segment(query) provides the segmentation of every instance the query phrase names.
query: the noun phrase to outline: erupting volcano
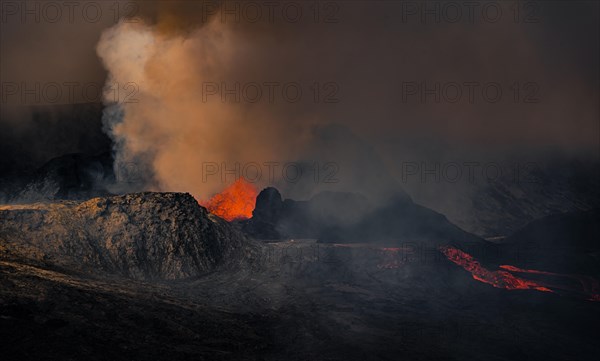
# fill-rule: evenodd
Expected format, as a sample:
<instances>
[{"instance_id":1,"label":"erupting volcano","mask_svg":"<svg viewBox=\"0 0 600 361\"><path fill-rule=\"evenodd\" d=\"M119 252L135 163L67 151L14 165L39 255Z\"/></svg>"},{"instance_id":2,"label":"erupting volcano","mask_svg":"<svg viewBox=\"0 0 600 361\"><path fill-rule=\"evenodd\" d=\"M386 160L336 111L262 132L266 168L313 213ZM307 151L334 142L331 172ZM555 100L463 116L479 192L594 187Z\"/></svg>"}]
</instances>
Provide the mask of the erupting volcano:
<instances>
[{"instance_id":1,"label":"erupting volcano","mask_svg":"<svg viewBox=\"0 0 600 361\"><path fill-rule=\"evenodd\" d=\"M216 194L209 200L204 202L200 202L201 205L208 209L209 212L228 221L247 219L252 218L252 212L255 207L255 203L258 192L254 186L242 178L239 178L236 182L229 186L220 193Z\"/></svg>"}]
</instances>

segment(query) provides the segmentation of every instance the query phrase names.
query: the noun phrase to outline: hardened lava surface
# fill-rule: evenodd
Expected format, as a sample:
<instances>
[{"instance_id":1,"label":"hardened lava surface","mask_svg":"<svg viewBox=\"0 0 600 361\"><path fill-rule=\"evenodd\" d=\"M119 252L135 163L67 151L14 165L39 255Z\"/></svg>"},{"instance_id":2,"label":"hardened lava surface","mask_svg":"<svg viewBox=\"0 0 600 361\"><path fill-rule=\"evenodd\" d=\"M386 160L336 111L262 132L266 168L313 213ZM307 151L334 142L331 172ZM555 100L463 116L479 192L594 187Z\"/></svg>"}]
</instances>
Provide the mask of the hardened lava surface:
<instances>
[{"instance_id":1,"label":"hardened lava surface","mask_svg":"<svg viewBox=\"0 0 600 361\"><path fill-rule=\"evenodd\" d=\"M368 243L324 244L311 240L292 240L261 244L245 238L228 223L211 217L188 196L171 194L141 194L128 196L101 198L79 203L5 207L0 213L2 224L0 259L0 332L3 360L402 360L595 360L600 353L598 339L599 303L532 289L506 290L475 280L470 272L452 262L437 248L425 246L421 249ZM162 247L182 247L175 259L162 263L154 258L144 232ZM105 244L117 234L131 235L114 254ZM82 259L74 248L83 243L82 254L94 254L96 258ZM45 231L39 227L50 224L57 228ZM197 249L186 244L186 239L197 244ZM211 249L222 251L220 259ZM150 263L141 268L141 260Z\"/></svg>"}]
</instances>

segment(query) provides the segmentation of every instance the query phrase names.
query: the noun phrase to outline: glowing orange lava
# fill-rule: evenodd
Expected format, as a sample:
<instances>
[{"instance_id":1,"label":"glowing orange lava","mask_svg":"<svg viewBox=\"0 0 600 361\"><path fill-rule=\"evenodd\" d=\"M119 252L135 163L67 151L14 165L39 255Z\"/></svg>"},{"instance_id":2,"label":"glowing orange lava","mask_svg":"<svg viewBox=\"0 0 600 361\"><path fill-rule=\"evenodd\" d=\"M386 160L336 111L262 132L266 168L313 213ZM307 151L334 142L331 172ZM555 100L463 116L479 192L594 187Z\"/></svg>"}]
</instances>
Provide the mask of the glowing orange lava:
<instances>
[{"instance_id":1,"label":"glowing orange lava","mask_svg":"<svg viewBox=\"0 0 600 361\"><path fill-rule=\"evenodd\" d=\"M600 301L600 283L594 278L590 276L569 274L562 274L550 272L535 270L523 269L509 265L499 265L500 268L516 273L534 274L541 275L551 276L555 278L567 278L576 281L580 286L580 291L588 295L588 300L595 301ZM574 290L573 287L569 287L565 285L558 284L553 287L564 289L562 290Z\"/></svg>"},{"instance_id":2,"label":"glowing orange lava","mask_svg":"<svg viewBox=\"0 0 600 361\"><path fill-rule=\"evenodd\" d=\"M243 219L248 219L252 217L252 211L254 211L256 199L258 192L254 186L240 177L237 181L219 193L215 195L209 200L204 202L200 202L201 205L207 208L209 212L228 221Z\"/></svg>"},{"instance_id":3,"label":"glowing orange lava","mask_svg":"<svg viewBox=\"0 0 600 361\"><path fill-rule=\"evenodd\" d=\"M485 268L476 260L470 255L458 249L451 247L441 247L440 251L451 261L460 266L471 273L473 278L481 282L487 283L497 288L504 288L509 290L520 289L533 289L545 292L553 292L553 291L541 284L525 279L517 277L510 273L504 270L495 271L491 271Z\"/></svg>"},{"instance_id":4,"label":"glowing orange lava","mask_svg":"<svg viewBox=\"0 0 600 361\"><path fill-rule=\"evenodd\" d=\"M438 248L448 259L471 273L473 278L481 282L487 283L497 288L502 288L510 290L519 289L532 289L545 292L551 292L560 294L569 293L576 295L587 300L596 302L600 301L600 283L594 278L590 276L567 274L563 274L537 270L528 269L524 269L509 265L500 265L498 271L491 271L485 268L476 260L470 255L458 249L446 246ZM533 274L538 275L547 276L548 280L535 282L530 280L515 276L511 273ZM576 281L575 285L556 281L561 279L570 279Z\"/></svg>"}]
</instances>

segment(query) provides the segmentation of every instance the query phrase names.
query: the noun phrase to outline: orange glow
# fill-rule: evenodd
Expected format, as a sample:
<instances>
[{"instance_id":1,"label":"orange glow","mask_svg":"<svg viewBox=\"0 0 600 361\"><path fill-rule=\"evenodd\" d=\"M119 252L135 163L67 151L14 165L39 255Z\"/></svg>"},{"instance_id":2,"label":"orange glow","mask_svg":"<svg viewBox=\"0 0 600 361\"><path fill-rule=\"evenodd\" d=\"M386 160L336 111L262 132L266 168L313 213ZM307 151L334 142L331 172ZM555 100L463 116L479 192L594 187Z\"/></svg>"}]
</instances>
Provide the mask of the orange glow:
<instances>
[{"instance_id":1,"label":"orange glow","mask_svg":"<svg viewBox=\"0 0 600 361\"><path fill-rule=\"evenodd\" d=\"M458 249L451 247L442 247L440 250L448 259L471 273L473 278L481 282L489 284L497 288L504 288L509 290L522 289L533 289L545 292L553 292L552 290L536 282L518 277L504 270L492 271L485 268L476 260L470 255ZM507 265L504 269L509 269Z\"/></svg>"},{"instance_id":2,"label":"orange glow","mask_svg":"<svg viewBox=\"0 0 600 361\"><path fill-rule=\"evenodd\" d=\"M208 201L200 202L201 205L207 208L209 212L228 221L244 219L248 219L252 217L252 211L254 211L256 199L258 192L254 186L240 177L237 181L219 193L215 195Z\"/></svg>"},{"instance_id":3,"label":"orange glow","mask_svg":"<svg viewBox=\"0 0 600 361\"><path fill-rule=\"evenodd\" d=\"M499 267L514 273L520 273L552 276L555 278L565 278L573 280L580 286L580 291L589 296L588 300L595 301L600 301L600 283L594 278L590 276L567 274L562 274L543 271L524 269L509 265L500 265ZM559 285L555 287L567 290L574 290L571 288Z\"/></svg>"},{"instance_id":4,"label":"orange glow","mask_svg":"<svg viewBox=\"0 0 600 361\"><path fill-rule=\"evenodd\" d=\"M473 278L478 281L489 284L497 288L502 288L510 290L519 289L532 289L545 292L562 293L561 290L573 292L581 297L590 301L600 301L600 283L594 278L590 276L563 274L537 270L528 269L524 269L509 265L499 265L500 270L495 271L491 271L485 268L469 254L453 247L440 247L440 251L452 262L462 267L471 273ZM537 281L537 282L513 275L512 273L533 274L547 276L555 281L551 283L544 281ZM555 280L563 278L574 280L579 287L558 282Z\"/></svg>"}]
</instances>

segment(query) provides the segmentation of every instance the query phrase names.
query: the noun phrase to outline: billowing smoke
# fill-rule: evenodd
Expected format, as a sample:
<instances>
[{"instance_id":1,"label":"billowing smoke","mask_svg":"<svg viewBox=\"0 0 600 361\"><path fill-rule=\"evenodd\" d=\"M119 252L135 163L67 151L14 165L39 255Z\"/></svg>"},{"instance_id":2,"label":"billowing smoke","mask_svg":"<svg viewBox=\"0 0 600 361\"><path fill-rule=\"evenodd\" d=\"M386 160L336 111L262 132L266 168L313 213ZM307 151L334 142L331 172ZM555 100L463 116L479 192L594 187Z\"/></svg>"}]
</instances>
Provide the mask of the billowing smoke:
<instances>
[{"instance_id":1,"label":"billowing smoke","mask_svg":"<svg viewBox=\"0 0 600 361\"><path fill-rule=\"evenodd\" d=\"M216 20L187 34L163 33L158 26L123 22L105 31L98 46L98 52L110 74L108 84L120 84L120 92L117 104L110 105L105 114L105 123L116 143L117 167L134 167L139 171L150 167L153 187L161 190L188 191L204 198L221 189L243 172L242 168L255 163L261 166L266 162L281 163L294 157L293 152L304 139L303 134L308 134L311 122L297 122L292 118L285 118L275 109L283 99L269 99L263 77L252 79L252 74L264 73L270 65L266 60L265 47L253 42L234 29ZM108 88L105 95L108 100L114 99L114 88ZM271 89L281 94L281 86L274 83ZM254 99L260 96L261 100L244 102L241 97ZM130 85L130 91L123 91L125 83ZM274 76L272 81L279 81L280 77ZM141 172L145 178L148 173Z\"/></svg>"},{"instance_id":2,"label":"billowing smoke","mask_svg":"<svg viewBox=\"0 0 600 361\"><path fill-rule=\"evenodd\" d=\"M367 144L354 135L347 124L332 126L328 124L349 121L332 115L339 101L338 62L344 59L340 56L318 59L314 51L328 48L327 41L321 40L313 44L306 43L306 37L324 31L308 24L253 24L223 21L217 16L206 19L192 11L181 14L162 9L156 19L123 21L102 34L97 50L109 74L105 96L107 103L104 118L105 128L114 140L116 176L125 174L126 182L120 182L117 191L150 190L191 192L199 199L206 199L242 176L260 188L274 184L288 195L304 199L323 189L369 192L399 191L388 174L381 178L385 167ZM200 17L190 24L190 16Z\"/></svg>"},{"instance_id":3,"label":"billowing smoke","mask_svg":"<svg viewBox=\"0 0 600 361\"><path fill-rule=\"evenodd\" d=\"M282 21L278 14L274 22L235 21L235 15L209 12L199 2L164 2L144 4L144 20L125 20L103 32L97 50L109 74L105 126L115 143L117 172L121 167L149 190L188 191L204 200L235 180L235 175L253 175L259 165L258 187L274 184L297 199L314 194L314 184L361 192L399 190L396 180L402 178L402 163L440 160L478 161L494 153L527 152L532 149L560 148L585 153L597 146L597 107L593 107L597 93L588 75L588 60L564 74L564 64L577 64L582 59L595 59L598 55L562 51L559 58L548 63L556 50L538 39L553 36L545 22L529 26L517 26L508 15L498 22L424 24L398 21L403 7L391 3L378 7L345 1L335 23L299 22ZM476 101L437 101L435 95L423 100L423 91L440 85L467 82L499 84L503 91L502 101L492 102L482 98L479 85ZM307 171L302 182L281 181L285 162L303 161ZM406 96L405 83L423 88ZM536 103L522 101L535 89ZM543 19L549 24L553 21L550 10ZM515 102L515 83L522 91ZM273 176L266 164L277 164ZM289 169L288 178L294 178L294 169ZM338 183L325 184L329 177Z\"/></svg>"}]
</instances>

